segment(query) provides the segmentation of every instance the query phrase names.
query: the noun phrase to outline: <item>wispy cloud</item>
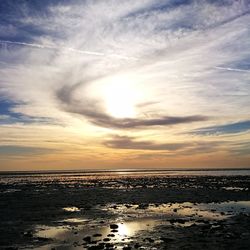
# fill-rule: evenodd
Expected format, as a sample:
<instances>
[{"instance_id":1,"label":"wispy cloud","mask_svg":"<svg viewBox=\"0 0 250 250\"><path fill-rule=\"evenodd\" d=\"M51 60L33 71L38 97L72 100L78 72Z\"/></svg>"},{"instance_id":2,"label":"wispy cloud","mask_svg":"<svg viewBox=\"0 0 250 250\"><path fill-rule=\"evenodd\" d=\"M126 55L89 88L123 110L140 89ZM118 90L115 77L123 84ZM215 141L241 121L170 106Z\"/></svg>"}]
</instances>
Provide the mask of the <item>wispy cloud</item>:
<instances>
[{"instance_id":1,"label":"wispy cloud","mask_svg":"<svg viewBox=\"0 0 250 250\"><path fill-rule=\"evenodd\" d=\"M166 157L171 155L176 157L177 155L181 156L186 155L193 155L205 153L210 153L215 150L221 150L221 146L226 143L222 141L195 141L177 142L162 143L150 140L144 140L139 138L124 136L120 136L116 135L105 141L102 143L107 147L121 149L149 151L161 151L165 152ZM164 154L162 153L159 155L164 156ZM223 147L222 148L224 151Z\"/></svg>"},{"instance_id":2,"label":"wispy cloud","mask_svg":"<svg viewBox=\"0 0 250 250\"><path fill-rule=\"evenodd\" d=\"M123 55L115 54L106 54L102 52L92 51L81 50L73 48L64 47L60 47L53 45L54 46L40 44L34 43L16 42L14 41L0 40L0 43L2 46L6 46L5 49L8 49L7 45L17 45L30 47L34 48L52 50L57 51L60 53L76 53L84 55L99 56L104 57L102 56L109 57L117 57L123 59L130 59L137 60L137 58L133 57L128 57Z\"/></svg>"},{"instance_id":3,"label":"wispy cloud","mask_svg":"<svg viewBox=\"0 0 250 250\"><path fill-rule=\"evenodd\" d=\"M250 130L250 122L248 119L247 121L243 121L235 123L228 124L208 127L197 129L191 133L195 134L204 135L225 134L234 134L239 133L246 132Z\"/></svg>"},{"instance_id":4,"label":"wispy cloud","mask_svg":"<svg viewBox=\"0 0 250 250\"><path fill-rule=\"evenodd\" d=\"M214 67L217 69L231 71L239 72L243 72L250 73L250 70L242 69L227 67L222 67L216 66L218 67Z\"/></svg>"},{"instance_id":5,"label":"wispy cloud","mask_svg":"<svg viewBox=\"0 0 250 250\"><path fill-rule=\"evenodd\" d=\"M75 90L83 84L77 84L71 87L64 87L60 89L57 93L57 98L61 101L61 105L64 110L71 113L81 115L86 118L92 123L99 126L104 127L123 129L143 128L147 127L160 126L168 126L180 124L186 124L196 122L204 121L208 120L208 117L200 115L186 116L164 116L152 118L127 118L119 119L107 114L102 108L100 103L96 100L91 100L85 99L85 103L78 107L78 102L74 100L72 95Z\"/></svg>"},{"instance_id":6,"label":"wispy cloud","mask_svg":"<svg viewBox=\"0 0 250 250\"><path fill-rule=\"evenodd\" d=\"M177 151L176 150L188 147L193 144L189 143L158 143L150 141L137 140L137 139L131 137L123 136L114 136L113 138L105 141L104 145L108 147L122 149L127 149L146 150L175 151Z\"/></svg>"},{"instance_id":7,"label":"wispy cloud","mask_svg":"<svg viewBox=\"0 0 250 250\"><path fill-rule=\"evenodd\" d=\"M240 132L247 132L249 128L250 89L249 84L250 46L250 4L248 0L236 1L232 0L214 1L207 0L195 1L130 0L84 1L77 0L63 1L0 1L0 99L14 104L0 111L0 126L4 126L4 132L17 140L23 139L23 134L30 135L30 126L34 125L32 134L43 134L43 138L52 136L49 130L57 131L62 142L68 141L72 142L71 137L78 136L80 141L90 137L97 151L112 148L115 152L115 146L157 150L163 149L175 152L203 152L218 149L209 143L190 145L175 145L175 141L192 141L194 133L197 140L216 140L216 134L238 137L238 141L242 140ZM107 99L115 99L112 104L119 113L119 96L123 97L123 109L130 102L134 111L133 116L116 117L109 109ZM148 137L150 133L159 138L166 136L171 137L172 144L162 144L161 140L152 141ZM109 132L115 129L122 134L127 133L127 138L109 138ZM109 140L104 148L99 148L100 137ZM126 97L121 86L132 86ZM222 140L220 143L229 149L230 145ZM210 138L205 138L203 134L209 134ZM63 137L63 130L67 136Z\"/></svg>"}]
</instances>

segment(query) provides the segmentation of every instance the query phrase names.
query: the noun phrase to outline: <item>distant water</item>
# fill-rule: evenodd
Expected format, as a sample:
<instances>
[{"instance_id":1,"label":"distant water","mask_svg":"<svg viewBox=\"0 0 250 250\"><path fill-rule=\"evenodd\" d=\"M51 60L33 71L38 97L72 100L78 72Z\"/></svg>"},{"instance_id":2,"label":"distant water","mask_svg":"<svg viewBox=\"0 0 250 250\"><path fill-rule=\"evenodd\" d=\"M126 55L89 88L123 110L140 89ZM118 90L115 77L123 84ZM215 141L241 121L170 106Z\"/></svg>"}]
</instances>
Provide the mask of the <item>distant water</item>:
<instances>
[{"instance_id":1,"label":"distant water","mask_svg":"<svg viewBox=\"0 0 250 250\"><path fill-rule=\"evenodd\" d=\"M150 170L145 170L99 170L93 171L89 170L83 171L44 171L22 172L0 172L0 183L25 182L35 182L37 181L62 179L66 180L75 179L73 180L101 179L135 177L164 176L169 177L204 176L250 176L250 169L241 169L205 170Z\"/></svg>"},{"instance_id":2,"label":"distant water","mask_svg":"<svg viewBox=\"0 0 250 250\"><path fill-rule=\"evenodd\" d=\"M147 175L160 175L183 176L225 176L250 175L250 169L201 169L198 170L194 169L181 170L159 169L146 169L132 170L128 169L128 170L121 169L119 170L65 170L37 171L0 171L0 177L7 176L34 176L39 175L37 176L61 175L65 175L69 176L74 175L74 176L79 175L81 176L96 175L142 175L140 176Z\"/></svg>"}]
</instances>

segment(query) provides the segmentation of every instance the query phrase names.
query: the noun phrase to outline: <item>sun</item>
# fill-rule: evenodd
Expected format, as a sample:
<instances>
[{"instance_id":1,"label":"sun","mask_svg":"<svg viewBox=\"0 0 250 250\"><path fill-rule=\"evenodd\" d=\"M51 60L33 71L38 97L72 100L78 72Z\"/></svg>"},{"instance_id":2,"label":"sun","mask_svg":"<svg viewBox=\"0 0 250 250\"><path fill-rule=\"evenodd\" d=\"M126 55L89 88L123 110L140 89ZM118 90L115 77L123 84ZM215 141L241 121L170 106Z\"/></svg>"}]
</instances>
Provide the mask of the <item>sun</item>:
<instances>
[{"instance_id":1,"label":"sun","mask_svg":"<svg viewBox=\"0 0 250 250\"><path fill-rule=\"evenodd\" d=\"M112 83L107 85L104 90L104 100L106 108L107 113L112 116L116 118L132 118L136 116L136 102L137 92L136 90L131 84L123 82L119 82L121 83Z\"/></svg>"}]
</instances>

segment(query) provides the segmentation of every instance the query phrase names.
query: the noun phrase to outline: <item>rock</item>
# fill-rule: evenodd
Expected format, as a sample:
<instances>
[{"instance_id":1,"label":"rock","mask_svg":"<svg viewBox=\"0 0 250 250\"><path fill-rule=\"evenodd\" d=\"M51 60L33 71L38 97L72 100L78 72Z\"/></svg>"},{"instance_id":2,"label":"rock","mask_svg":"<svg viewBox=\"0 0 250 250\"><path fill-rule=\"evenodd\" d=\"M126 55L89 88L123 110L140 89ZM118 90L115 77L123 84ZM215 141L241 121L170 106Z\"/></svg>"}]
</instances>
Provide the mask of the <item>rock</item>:
<instances>
[{"instance_id":1,"label":"rock","mask_svg":"<svg viewBox=\"0 0 250 250\"><path fill-rule=\"evenodd\" d=\"M84 241L88 243L92 242L91 241L91 237L89 236L87 236L83 238Z\"/></svg>"},{"instance_id":2,"label":"rock","mask_svg":"<svg viewBox=\"0 0 250 250\"><path fill-rule=\"evenodd\" d=\"M24 234L24 237L31 238L33 237L33 235L31 231L26 231L28 232L24 232L23 236Z\"/></svg>"},{"instance_id":3,"label":"rock","mask_svg":"<svg viewBox=\"0 0 250 250\"><path fill-rule=\"evenodd\" d=\"M116 224L111 224L110 227L112 229L118 229L119 226Z\"/></svg>"},{"instance_id":4,"label":"rock","mask_svg":"<svg viewBox=\"0 0 250 250\"><path fill-rule=\"evenodd\" d=\"M104 249L104 245L95 245L97 246L92 246L88 247L88 250L100 250Z\"/></svg>"},{"instance_id":5,"label":"rock","mask_svg":"<svg viewBox=\"0 0 250 250\"><path fill-rule=\"evenodd\" d=\"M127 247L123 247L123 250L129 250L133 249L129 246L125 246Z\"/></svg>"},{"instance_id":6,"label":"rock","mask_svg":"<svg viewBox=\"0 0 250 250\"><path fill-rule=\"evenodd\" d=\"M101 237L103 235L101 234L97 234L99 233L95 234L94 233L93 237Z\"/></svg>"},{"instance_id":7,"label":"rock","mask_svg":"<svg viewBox=\"0 0 250 250\"><path fill-rule=\"evenodd\" d=\"M50 239L49 238L41 237L37 237L36 239L41 242L48 242Z\"/></svg>"},{"instance_id":8,"label":"rock","mask_svg":"<svg viewBox=\"0 0 250 250\"><path fill-rule=\"evenodd\" d=\"M137 249L142 246L138 243L137 242L134 246L135 249Z\"/></svg>"},{"instance_id":9,"label":"rock","mask_svg":"<svg viewBox=\"0 0 250 250\"><path fill-rule=\"evenodd\" d=\"M149 237L148 237L143 240L145 241L149 241L147 242L153 243L154 241L155 240Z\"/></svg>"},{"instance_id":10,"label":"rock","mask_svg":"<svg viewBox=\"0 0 250 250\"><path fill-rule=\"evenodd\" d=\"M113 249L114 245L111 243L106 243L105 246L106 249Z\"/></svg>"},{"instance_id":11,"label":"rock","mask_svg":"<svg viewBox=\"0 0 250 250\"><path fill-rule=\"evenodd\" d=\"M110 239L108 238L104 238L103 241L106 242L110 241Z\"/></svg>"},{"instance_id":12,"label":"rock","mask_svg":"<svg viewBox=\"0 0 250 250\"><path fill-rule=\"evenodd\" d=\"M149 204L139 204L137 208L138 209L147 209L149 206Z\"/></svg>"},{"instance_id":13,"label":"rock","mask_svg":"<svg viewBox=\"0 0 250 250\"><path fill-rule=\"evenodd\" d=\"M103 248L101 248L102 250L105 246L105 243L102 242L97 245Z\"/></svg>"},{"instance_id":14,"label":"rock","mask_svg":"<svg viewBox=\"0 0 250 250\"><path fill-rule=\"evenodd\" d=\"M111 237L115 237L115 234L109 234L106 236Z\"/></svg>"},{"instance_id":15,"label":"rock","mask_svg":"<svg viewBox=\"0 0 250 250\"><path fill-rule=\"evenodd\" d=\"M173 242L174 240L175 239L164 237L162 237L159 239L166 243Z\"/></svg>"},{"instance_id":16,"label":"rock","mask_svg":"<svg viewBox=\"0 0 250 250\"><path fill-rule=\"evenodd\" d=\"M119 231L116 229L111 230L112 233L117 233Z\"/></svg>"},{"instance_id":17,"label":"rock","mask_svg":"<svg viewBox=\"0 0 250 250\"><path fill-rule=\"evenodd\" d=\"M133 205L125 204L126 208L131 208L132 206Z\"/></svg>"}]
</instances>

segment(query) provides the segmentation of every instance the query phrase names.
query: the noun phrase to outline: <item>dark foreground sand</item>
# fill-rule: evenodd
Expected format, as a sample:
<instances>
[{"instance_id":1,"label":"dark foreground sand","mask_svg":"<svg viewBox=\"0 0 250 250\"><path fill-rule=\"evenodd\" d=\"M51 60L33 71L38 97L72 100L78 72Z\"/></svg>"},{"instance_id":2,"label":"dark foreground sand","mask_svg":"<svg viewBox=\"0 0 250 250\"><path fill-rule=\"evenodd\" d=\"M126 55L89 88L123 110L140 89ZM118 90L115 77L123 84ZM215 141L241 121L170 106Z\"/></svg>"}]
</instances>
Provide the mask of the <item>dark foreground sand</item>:
<instances>
[{"instance_id":1,"label":"dark foreground sand","mask_svg":"<svg viewBox=\"0 0 250 250\"><path fill-rule=\"evenodd\" d=\"M68 249L198 249L250 249L250 176L207 177L193 176L171 177L167 176L123 177L94 177L82 178L74 177L52 178L22 179L15 178L11 179L0 178L0 249Z\"/></svg>"}]
</instances>

